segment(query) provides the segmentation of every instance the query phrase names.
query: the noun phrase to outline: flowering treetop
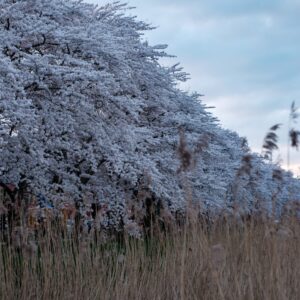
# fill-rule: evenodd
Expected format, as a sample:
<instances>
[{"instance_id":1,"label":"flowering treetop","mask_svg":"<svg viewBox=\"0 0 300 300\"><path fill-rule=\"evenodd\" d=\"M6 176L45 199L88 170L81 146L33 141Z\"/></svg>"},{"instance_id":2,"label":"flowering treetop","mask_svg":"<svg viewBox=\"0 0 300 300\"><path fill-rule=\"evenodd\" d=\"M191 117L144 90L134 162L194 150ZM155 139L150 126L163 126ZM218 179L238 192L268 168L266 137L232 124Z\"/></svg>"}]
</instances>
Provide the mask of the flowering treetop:
<instances>
[{"instance_id":1,"label":"flowering treetop","mask_svg":"<svg viewBox=\"0 0 300 300\"><path fill-rule=\"evenodd\" d=\"M132 207L144 214L150 202L161 208L175 212L186 208L188 193L201 210L210 211L233 207L235 202L249 211L259 207L269 207L276 196L279 207L289 200L295 200L300 193L300 184L290 174L282 172L280 180L274 178L275 166L264 163L260 157L250 153L245 141L236 134L220 127L214 117L208 112L197 94L190 95L178 89L177 84L179 80L186 80L186 75L178 65L167 68L159 65L159 58L167 55L164 51L165 45L151 46L140 37L150 26L126 15L126 5L115 3L99 7L79 1L43 0L0 0L0 178L2 182L24 184L35 192L41 192L54 202L69 199L107 204L110 212L104 222L111 224L137 222L132 212Z\"/></svg>"}]
</instances>

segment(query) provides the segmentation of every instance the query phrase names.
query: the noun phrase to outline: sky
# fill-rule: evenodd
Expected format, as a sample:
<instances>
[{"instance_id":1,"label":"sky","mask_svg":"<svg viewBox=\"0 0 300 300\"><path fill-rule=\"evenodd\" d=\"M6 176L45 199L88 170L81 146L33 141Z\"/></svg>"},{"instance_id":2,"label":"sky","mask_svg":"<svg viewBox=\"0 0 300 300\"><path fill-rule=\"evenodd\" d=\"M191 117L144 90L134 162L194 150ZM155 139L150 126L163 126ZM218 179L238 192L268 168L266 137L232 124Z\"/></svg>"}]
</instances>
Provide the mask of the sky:
<instances>
[{"instance_id":1,"label":"sky","mask_svg":"<svg viewBox=\"0 0 300 300\"><path fill-rule=\"evenodd\" d=\"M144 37L151 44L168 44L167 52L177 57L162 63L174 64L179 62L186 72L190 74L190 80L180 87L191 92L195 91L205 95L202 99L205 104L216 107L211 111L218 117L223 127L236 131L240 135L247 138L252 150L260 153L264 137L269 128L276 123L282 123L279 143L280 149L275 156L282 160L283 167L286 163L288 135L288 121L290 105L294 100L300 107L300 0L150 0L127 0L128 5L137 7L127 13L131 15L136 15L138 19L156 26L155 30L147 32ZM300 153L292 149L291 158L291 167L296 174L300 174ZM88 0L101 5L109 1L97 0ZM300 130L300 122L294 126Z\"/></svg>"}]
</instances>

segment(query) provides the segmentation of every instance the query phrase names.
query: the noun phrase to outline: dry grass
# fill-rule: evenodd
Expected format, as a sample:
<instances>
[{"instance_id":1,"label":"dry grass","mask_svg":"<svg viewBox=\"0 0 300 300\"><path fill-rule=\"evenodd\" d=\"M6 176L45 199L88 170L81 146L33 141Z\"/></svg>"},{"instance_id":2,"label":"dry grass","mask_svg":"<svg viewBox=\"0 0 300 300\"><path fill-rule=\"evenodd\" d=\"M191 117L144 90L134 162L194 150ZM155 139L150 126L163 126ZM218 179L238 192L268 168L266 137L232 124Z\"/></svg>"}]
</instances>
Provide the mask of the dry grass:
<instances>
[{"instance_id":1,"label":"dry grass","mask_svg":"<svg viewBox=\"0 0 300 300\"><path fill-rule=\"evenodd\" d=\"M8 244L2 242L0 250L0 299L128 299L276 299L285 300L300 299L300 264L299 257L300 235L300 225L298 220L291 218L283 220L278 223L262 218L252 219L244 222L221 218L212 224L208 224L204 221L191 222L184 227L173 227L168 233L159 232L144 240L136 240L126 237L118 240L114 239L103 244L93 237L78 238L69 235L56 226L35 237L36 242L23 240L25 235L13 240Z\"/></svg>"}]
</instances>

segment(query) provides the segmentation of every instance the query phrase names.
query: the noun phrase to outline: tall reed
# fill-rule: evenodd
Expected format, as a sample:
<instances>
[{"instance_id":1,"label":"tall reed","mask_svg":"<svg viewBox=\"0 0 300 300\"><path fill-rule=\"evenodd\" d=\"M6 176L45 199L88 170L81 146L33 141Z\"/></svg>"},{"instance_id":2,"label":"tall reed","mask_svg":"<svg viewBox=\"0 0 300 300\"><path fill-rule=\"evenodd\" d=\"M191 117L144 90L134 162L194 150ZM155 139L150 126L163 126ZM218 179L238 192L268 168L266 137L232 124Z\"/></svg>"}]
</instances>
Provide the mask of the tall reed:
<instances>
[{"instance_id":1,"label":"tall reed","mask_svg":"<svg viewBox=\"0 0 300 300\"><path fill-rule=\"evenodd\" d=\"M292 216L286 216L277 223L263 216L251 218L242 222L224 215L211 222L197 219L191 220L180 227L174 224L167 232L161 231L143 240L135 239L124 235L122 239L111 238L104 243L93 234L78 236L73 232L68 232L58 224L50 224L48 230L33 237L23 233L28 239L13 240L8 244L1 241L0 254L0 299L7 299L134 299L257 299L288 300L299 299L300 291L300 262L299 258L300 240L300 227L299 220Z\"/></svg>"}]
</instances>

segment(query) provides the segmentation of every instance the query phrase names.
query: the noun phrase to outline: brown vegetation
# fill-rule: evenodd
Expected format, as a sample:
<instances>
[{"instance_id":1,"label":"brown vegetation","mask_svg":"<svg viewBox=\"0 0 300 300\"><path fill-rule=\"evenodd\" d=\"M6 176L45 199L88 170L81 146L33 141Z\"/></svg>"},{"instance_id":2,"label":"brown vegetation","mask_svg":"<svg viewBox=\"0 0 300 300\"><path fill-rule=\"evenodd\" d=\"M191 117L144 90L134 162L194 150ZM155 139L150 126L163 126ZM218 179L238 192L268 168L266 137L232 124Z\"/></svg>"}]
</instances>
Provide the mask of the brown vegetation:
<instances>
[{"instance_id":1,"label":"brown vegetation","mask_svg":"<svg viewBox=\"0 0 300 300\"><path fill-rule=\"evenodd\" d=\"M300 291L300 263L299 259L300 231L299 220L292 216L286 217L278 222L262 216L245 220L240 220L223 216L212 222L191 219L182 226L169 227L168 231L157 231L144 240L133 239L127 236L115 237L103 243L96 234L92 233L82 236L69 232L57 224L53 224L42 233L37 231L34 239L24 232L16 234L9 243L1 242L0 253L0 299L7 299L215 299L299 299Z\"/></svg>"}]
</instances>

